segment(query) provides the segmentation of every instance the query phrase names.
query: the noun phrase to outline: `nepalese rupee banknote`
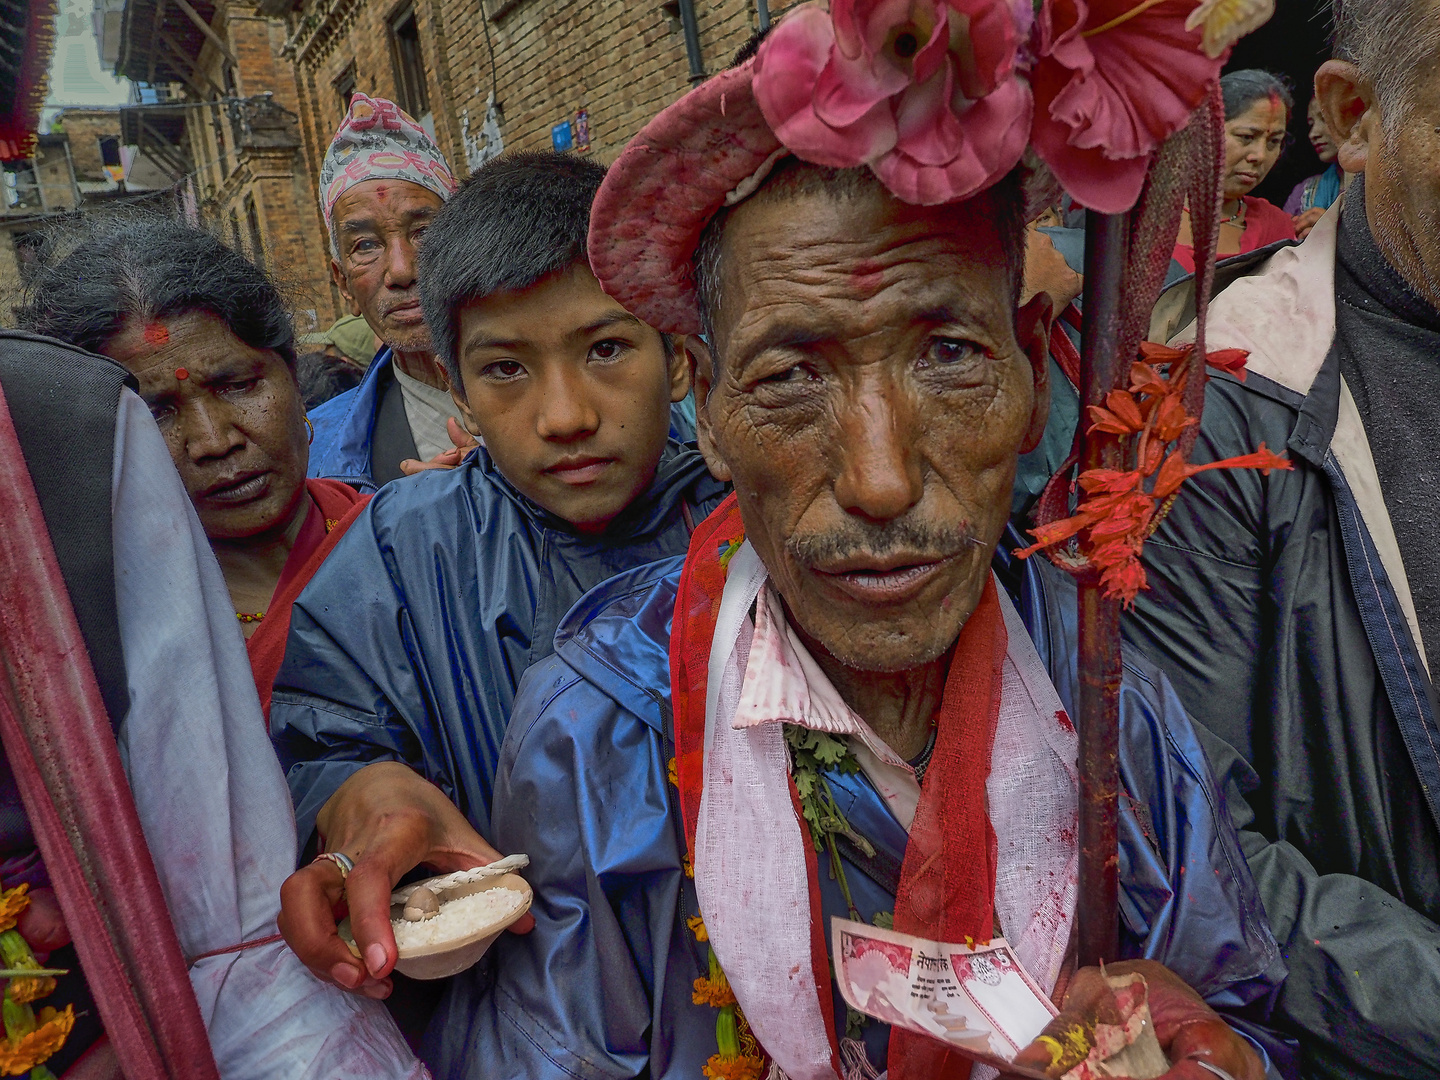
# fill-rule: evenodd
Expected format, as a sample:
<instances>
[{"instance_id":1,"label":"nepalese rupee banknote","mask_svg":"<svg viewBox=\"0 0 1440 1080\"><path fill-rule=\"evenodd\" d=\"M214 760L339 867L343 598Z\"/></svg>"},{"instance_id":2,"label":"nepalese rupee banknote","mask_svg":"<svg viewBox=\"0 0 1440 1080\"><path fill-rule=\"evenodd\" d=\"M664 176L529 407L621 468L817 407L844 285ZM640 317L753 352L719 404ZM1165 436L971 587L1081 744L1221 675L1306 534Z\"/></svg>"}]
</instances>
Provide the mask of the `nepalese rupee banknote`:
<instances>
[{"instance_id":1,"label":"nepalese rupee banknote","mask_svg":"<svg viewBox=\"0 0 1440 1080\"><path fill-rule=\"evenodd\" d=\"M1009 1065L1017 1053L1038 1036L1058 1011L1022 967L1003 938L978 947L934 942L834 917L832 927L836 980L849 1007L894 1026L929 1035L950 1045L965 1056L1015 1075L1047 1080L1045 1072Z\"/></svg>"}]
</instances>

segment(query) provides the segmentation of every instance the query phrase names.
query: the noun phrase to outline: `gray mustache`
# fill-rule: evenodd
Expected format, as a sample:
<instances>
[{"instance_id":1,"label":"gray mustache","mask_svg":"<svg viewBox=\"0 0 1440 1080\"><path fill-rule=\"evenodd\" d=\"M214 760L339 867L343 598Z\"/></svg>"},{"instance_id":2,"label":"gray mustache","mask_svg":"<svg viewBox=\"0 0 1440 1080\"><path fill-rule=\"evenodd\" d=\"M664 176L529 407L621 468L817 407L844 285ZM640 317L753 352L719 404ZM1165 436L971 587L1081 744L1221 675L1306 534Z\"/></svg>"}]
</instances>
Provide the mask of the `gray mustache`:
<instances>
[{"instance_id":1,"label":"gray mustache","mask_svg":"<svg viewBox=\"0 0 1440 1080\"><path fill-rule=\"evenodd\" d=\"M986 547L985 543L974 535L967 524L938 526L901 518L877 527L856 526L837 531L807 536L791 536L785 543L786 552L803 565L812 566L837 563L863 556L882 558L901 552L935 560L952 556L968 545Z\"/></svg>"}]
</instances>

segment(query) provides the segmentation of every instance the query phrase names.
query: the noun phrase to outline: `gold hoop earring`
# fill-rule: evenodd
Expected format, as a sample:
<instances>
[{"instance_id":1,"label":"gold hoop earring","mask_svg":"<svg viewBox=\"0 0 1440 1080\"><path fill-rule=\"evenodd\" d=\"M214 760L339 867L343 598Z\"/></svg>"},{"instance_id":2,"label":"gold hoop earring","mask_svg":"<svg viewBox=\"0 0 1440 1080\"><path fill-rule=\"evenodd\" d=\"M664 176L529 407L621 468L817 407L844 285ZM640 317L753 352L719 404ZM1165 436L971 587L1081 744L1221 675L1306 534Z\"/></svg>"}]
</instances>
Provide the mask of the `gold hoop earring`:
<instances>
[{"instance_id":1,"label":"gold hoop earring","mask_svg":"<svg viewBox=\"0 0 1440 1080\"><path fill-rule=\"evenodd\" d=\"M304 416L304 420L308 430L308 441L312 446L315 436L315 430L313 424L308 415Z\"/></svg>"}]
</instances>

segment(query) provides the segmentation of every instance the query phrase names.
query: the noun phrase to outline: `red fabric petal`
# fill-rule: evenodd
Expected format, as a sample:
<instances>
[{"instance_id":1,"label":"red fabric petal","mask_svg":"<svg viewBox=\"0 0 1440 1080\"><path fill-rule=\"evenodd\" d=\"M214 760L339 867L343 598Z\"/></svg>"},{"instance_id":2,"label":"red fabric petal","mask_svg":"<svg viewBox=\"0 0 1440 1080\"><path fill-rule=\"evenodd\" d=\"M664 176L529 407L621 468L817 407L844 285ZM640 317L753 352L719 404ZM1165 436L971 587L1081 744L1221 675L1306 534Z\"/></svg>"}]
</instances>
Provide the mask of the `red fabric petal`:
<instances>
[{"instance_id":1,"label":"red fabric petal","mask_svg":"<svg viewBox=\"0 0 1440 1080\"><path fill-rule=\"evenodd\" d=\"M1014 74L1019 35L1013 12L1005 0L949 0L959 14L950 16L952 26L959 24L966 29L967 49L952 50L958 61L957 82L967 97L973 99L986 97ZM959 36L952 32L952 42Z\"/></svg>"},{"instance_id":2,"label":"red fabric petal","mask_svg":"<svg viewBox=\"0 0 1440 1080\"><path fill-rule=\"evenodd\" d=\"M912 86L902 96L896 116L897 134L896 150L924 166L942 166L954 160L965 144L965 132L951 108L953 82L950 63L945 63L927 82Z\"/></svg>"},{"instance_id":3,"label":"red fabric petal","mask_svg":"<svg viewBox=\"0 0 1440 1080\"><path fill-rule=\"evenodd\" d=\"M883 100L842 129L825 124L815 112L814 99L817 83L836 53L829 15L820 8L801 8L781 22L762 45L754 62L753 93L767 123L778 139L796 155L813 163L840 168L853 167L875 160L895 146L895 124L888 101Z\"/></svg>"},{"instance_id":4,"label":"red fabric petal","mask_svg":"<svg viewBox=\"0 0 1440 1080\"><path fill-rule=\"evenodd\" d=\"M877 104L905 91L910 82L907 72L893 66L884 58L850 60L837 49L832 50L830 61L821 72L814 88L813 105L816 116L830 127L844 128L857 122Z\"/></svg>"},{"instance_id":5,"label":"red fabric petal","mask_svg":"<svg viewBox=\"0 0 1440 1080\"><path fill-rule=\"evenodd\" d=\"M1001 179L1019 160L1025 149L1032 103L1028 87L1020 79L1011 79L989 96L972 104L958 119L964 133L964 146L953 160L941 166L928 166L898 150L885 155L873 165L877 175L896 196L911 204L932 205L968 198Z\"/></svg>"},{"instance_id":6,"label":"red fabric petal","mask_svg":"<svg viewBox=\"0 0 1440 1080\"><path fill-rule=\"evenodd\" d=\"M1137 201L1151 153L1165 139L1184 126L1219 74L1220 62L1203 54L1200 33L1184 29L1194 0L1167 0L1110 30L1083 38L1082 28L1098 28L1134 8L1134 0L1096 0L1087 6L1083 0L1057 0L1041 18L1041 59L1033 74L1036 102L1034 148L1079 203L1102 212L1122 212Z\"/></svg>"}]
</instances>

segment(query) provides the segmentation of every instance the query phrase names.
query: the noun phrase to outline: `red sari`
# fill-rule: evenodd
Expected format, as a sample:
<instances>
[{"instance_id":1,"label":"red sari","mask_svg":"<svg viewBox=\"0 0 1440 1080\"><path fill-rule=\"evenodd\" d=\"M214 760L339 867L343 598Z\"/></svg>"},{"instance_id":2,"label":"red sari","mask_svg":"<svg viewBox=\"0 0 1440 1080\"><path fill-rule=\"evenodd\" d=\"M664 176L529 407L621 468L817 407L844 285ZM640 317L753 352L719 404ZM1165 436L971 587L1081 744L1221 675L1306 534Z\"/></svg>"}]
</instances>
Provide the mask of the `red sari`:
<instances>
[{"instance_id":1,"label":"red sari","mask_svg":"<svg viewBox=\"0 0 1440 1080\"><path fill-rule=\"evenodd\" d=\"M246 644L267 727L274 682L284 658L293 604L320 566L367 504L371 496L360 494L348 485L335 480L307 479L306 488L313 504L286 562L264 619Z\"/></svg>"}]
</instances>

